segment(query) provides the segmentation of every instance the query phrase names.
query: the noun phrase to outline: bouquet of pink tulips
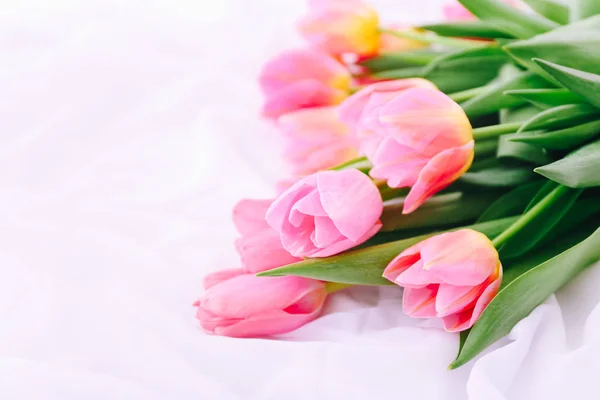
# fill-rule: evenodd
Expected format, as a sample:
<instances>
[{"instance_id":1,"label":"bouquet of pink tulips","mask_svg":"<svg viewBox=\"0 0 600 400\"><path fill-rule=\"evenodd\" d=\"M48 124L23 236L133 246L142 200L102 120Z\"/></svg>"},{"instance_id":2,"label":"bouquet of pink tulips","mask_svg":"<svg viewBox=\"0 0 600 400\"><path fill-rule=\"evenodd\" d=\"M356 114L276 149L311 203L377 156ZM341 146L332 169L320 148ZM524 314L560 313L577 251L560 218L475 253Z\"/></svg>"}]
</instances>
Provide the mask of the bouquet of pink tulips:
<instances>
[{"instance_id":1,"label":"bouquet of pink tulips","mask_svg":"<svg viewBox=\"0 0 600 400\"><path fill-rule=\"evenodd\" d=\"M351 285L396 285L403 288L403 300L397 310L415 318L437 318L447 332L460 332L460 349L451 369L463 365L495 341L507 334L513 326L582 270L600 261L600 48L600 0L577 0L569 7L553 0L464 0L446 5L443 23L416 27L403 24L380 26L377 12L360 0L311 0L297 28L308 44L305 48L286 51L265 64L259 80L265 96L263 115L277 123L285 142L284 156L295 174L281 184L274 199L240 201L233 211L233 221L241 236L236 243L243 267L214 273L205 278L205 291L196 304L199 323L208 333L236 337L264 337L292 331L318 317L328 296Z\"/></svg>"}]
</instances>

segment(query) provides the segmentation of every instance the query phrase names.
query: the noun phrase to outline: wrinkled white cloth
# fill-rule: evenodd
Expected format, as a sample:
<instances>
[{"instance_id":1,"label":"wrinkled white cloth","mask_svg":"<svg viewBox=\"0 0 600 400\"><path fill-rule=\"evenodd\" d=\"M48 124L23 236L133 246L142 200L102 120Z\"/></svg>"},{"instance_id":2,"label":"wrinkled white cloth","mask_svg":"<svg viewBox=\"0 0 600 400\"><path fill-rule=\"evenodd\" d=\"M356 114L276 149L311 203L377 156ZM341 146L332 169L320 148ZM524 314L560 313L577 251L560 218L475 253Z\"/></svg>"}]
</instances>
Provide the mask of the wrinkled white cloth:
<instances>
[{"instance_id":1,"label":"wrinkled white cloth","mask_svg":"<svg viewBox=\"0 0 600 400\"><path fill-rule=\"evenodd\" d=\"M476 361L456 371L446 371L457 350L457 337L401 315L399 289L355 288L334 295L323 318L277 340L240 340L204 335L194 318L193 301L200 295L202 278L208 272L237 265L230 209L240 197L272 197L274 183L286 174L278 157L277 134L257 116L261 101L255 79L262 62L282 48L301 44L293 31L293 20L304 11L301 0L129 0L125 1L25 0L0 2L0 349L0 398L8 400L153 399L291 399L561 399L596 393L596 373L600 367L599 268L591 269L520 323L511 334ZM435 20L442 1L388 0L376 2L387 22Z\"/></svg>"}]
</instances>

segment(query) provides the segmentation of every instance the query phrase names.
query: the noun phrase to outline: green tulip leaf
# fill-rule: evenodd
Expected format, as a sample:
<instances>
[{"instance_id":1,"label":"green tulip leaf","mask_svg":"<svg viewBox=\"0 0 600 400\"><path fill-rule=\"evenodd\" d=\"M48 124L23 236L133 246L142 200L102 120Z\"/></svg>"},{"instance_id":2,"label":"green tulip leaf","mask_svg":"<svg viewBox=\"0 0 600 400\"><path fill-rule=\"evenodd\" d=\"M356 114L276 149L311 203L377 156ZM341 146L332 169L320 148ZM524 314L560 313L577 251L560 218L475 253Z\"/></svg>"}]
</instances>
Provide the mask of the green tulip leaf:
<instances>
[{"instance_id":1,"label":"green tulip leaf","mask_svg":"<svg viewBox=\"0 0 600 400\"><path fill-rule=\"evenodd\" d=\"M431 81L435 84L443 91L447 93L459 92L468 89L485 85L497 77L500 69L511 60L502 49L496 46L491 45L465 50L460 50L440 56L423 69L423 77Z\"/></svg>"},{"instance_id":2,"label":"green tulip leaf","mask_svg":"<svg viewBox=\"0 0 600 400\"><path fill-rule=\"evenodd\" d=\"M410 78L423 77L423 72L424 68L419 66L420 67L411 67L395 69L386 70L374 73L370 76L376 80L390 80Z\"/></svg>"},{"instance_id":3,"label":"green tulip leaf","mask_svg":"<svg viewBox=\"0 0 600 400\"><path fill-rule=\"evenodd\" d=\"M557 188L558 184L552 181L548 180L544 182L543 186L540 187L538 191L535 195L531 200L523 212L527 212L541 200Z\"/></svg>"},{"instance_id":4,"label":"green tulip leaf","mask_svg":"<svg viewBox=\"0 0 600 400\"><path fill-rule=\"evenodd\" d=\"M596 107L600 108L600 75L582 71L556 64L540 59L534 59L533 61L563 86L568 89L577 94Z\"/></svg>"},{"instance_id":5,"label":"green tulip leaf","mask_svg":"<svg viewBox=\"0 0 600 400\"><path fill-rule=\"evenodd\" d=\"M528 144L541 147L552 150L563 150L575 148L595 138L600 135L600 120L590 122L568 128L554 131L542 132L528 132L510 136L508 140L515 142Z\"/></svg>"},{"instance_id":6,"label":"green tulip leaf","mask_svg":"<svg viewBox=\"0 0 600 400\"><path fill-rule=\"evenodd\" d=\"M503 159L514 159L519 160L536 165L544 165L553 161L544 148L524 143L514 142L509 139L519 135L516 133L514 134L510 134L502 135L499 139L499 145L497 155L498 158Z\"/></svg>"},{"instance_id":7,"label":"green tulip leaf","mask_svg":"<svg viewBox=\"0 0 600 400\"><path fill-rule=\"evenodd\" d=\"M457 368L470 361L490 345L510 332L513 327L521 320L527 316L550 296L586 268L600 261L600 228L592 234L577 244L588 231L582 230L527 257L504 264L505 272L503 280L503 287L487 306L475 324L471 329L455 361L450 366L451 370Z\"/></svg>"},{"instance_id":8,"label":"green tulip leaf","mask_svg":"<svg viewBox=\"0 0 600 400\"><path fill-rule=\"evenodd\" d=\"M505 91L519 89L524 89L547 88L553 86L550 82L540 76L530 72L521 72L514 76L506 80L495 81L487 86L483 92L462 104L463 109L470 118L491 114L497 112L502 109L520 106L527 103L524 99L512 96L508 96L504 94Z\"/></svg>"},{"instance_id":9,"label":"green tulip leaf","mask_svg":"<svg viewBox=\"0 0 600 400\"><path fill-rule=\"evenodd\" d=\"M498 166L474 172L466 172L457 182L469 185L487 187L510 187L520 185L535 180L536 176L531 167L513 166Z\"/></svg>"},{"instance_id":10,"label":"green tulip leaf","mask_svg":"<svg viewBox=\"0 0 600 400\"><path fill-rule=\"evenodd\" d=\"M301 276L331 282L364 285L391 285L392 283L382 277L384 269L397 255L411 246L434 235L434 233L346 252L338 255L320 259L309 259L293 264L262 272L257 276ZM515 221L516 217L511 217L472 225L465 227L479 231L491 238L497 236Z\"/></svg>"},{"instance_id":11,"label":"green tulip leaf","mask_svg":"<svg viewBox=\"0 0 600 400\"><path fill-rule=\"evenodd\" d=\"M539 108L529 105L522 106L511 108L507 108L500 110L500 123L503 124L513 123L520 122L524 122L530 119L539 114L540 110Z\"/></svg>"},{"instance_id":12,"label":"green tulip leaf","mask_svg":"<svg viewBox=\"0 0 600 400\"><path fill-rule=\"evenodd\" d=\"M568 7L561 3L556 1L550 0L522 0L527 4L535 11L541 15L555 22L563 25L569 23L569 15L570 11Z\"/></svg>"},{"instance_id":13,"label":"green tulip leaf","mask_svg":"<svg viewBox=\"0 0 600 400\"><path fill-rule=\"evenodd\" d=\"M597 0L571 0L571 18L573 21L587 18L595 15L600 14L600 2Z\"/></svg>"},{"instance_id":14,"label":"green tulip leaf","mask_svg":"<svg viewBox=\"0 0 600 400\"><path fill-rule=\"evenodd\" d=\"M547 178L566 186L574 188L582 188L600 186L600 140L591 143L569 154L562 159L550 164L534 169L535 172Z\"/></svg>"},{"instance_id":15,"label":"green tulip leaf","mask_svg":"<svg viewBox=\"0 0 600 400\"><path fill-rule=\"evenodd\" d=\"M456 192L438 195L431 198L415 211L409 214L402 214L402 210L404 205L404 198L394 199L384 203L384 209L381 217L381 221L383 225L382 232L400 230L433 227L445 226L474 221L476 219L496 200L497 196L495 193L465 193Z\"/></svg>"},{"instance_id":16,"label":"green tulip leaf","mask_svg":"<svg viewBox=\"0 0 600 400\"><path fill-rule=\"evenodd\" d=\"M598 110L587 104L567 104L542 111L534 117L522 124L517 133L523 132L541 127L545 129L554 129L572 126L574 122L586 122L598 117Z\"/></svg>"},{"instance_id":17,"label":"green tulip leaf","mask_svg":"<svg viewBox=\"0 0 600 400\"><path fill-rule=\"evenodd\" d=\"M472 21L462 21L442 23L422 26L421 28L435 33L442 36L457 37L480 38L486 38L490 39L499 38L513 38L512 35L502 30L487 22L478 20Z\"/></svg>"},{"instance_id":18,"label":"green tulip leaf","mask_svg":"<svg viewBox=\"0 0 600 400\"><path fill-rule=\"evenodd\" d=\"M581 194L582 190L575 190L564 186L560 186L548 194L535 205L532 209L539 205L544 204L543 210L537 213L533 218L529 218L527 223L501 245L498 249L501 258L514 258L522 255L535 248L538 243L542 241L561 220L569 210L575 203Z\"/></svg>"},{"instance_id":19,"label":"green tulip leaf","mask_svg":"<svg viewBox=\"0 0 600 400\"><path fill-rule=\"evenodd\" d=\"M505 46L505 50L518 62L534 72L546 75L543 69L538 66L532 59L537 58L569 67L593 73L600 73L600 53L598 49L600 45L600 15L561 27L550 32L532 38L528 40L514 42Z\"/></svg>"},{"instance_id":20,"label":"green tulip leaf","mask_svg":"<svg viewBox=\"0 0 600 400\"><path fill-rule=\"evenodd\" d=\"M498 0L458 0L462 5L481 20L489 23L498 29L511 34L518 38L528 38L553 30L559 25L537 14L524 13L517 9Z\"/></svg>"},{"instance_id":21,"label":"green tulip leaf","mask_svg":"<svg viewBox=\"0 0 600 400\"><path fill-rule=\"evenodd\" d=\"M523 90L509 90L503 94L519 97L527 101L537 107L543 109L548 109L567 104L572 104L583 103L586 101L582 97L574 93L567 89L527 89Z\"/></svg>"},{"instance_id":22,"label":"green tulip leaf","mask_svg":"<svg viewBox=\"0 0 600 400\"><path fill-rule=\"evenodd\" d=\"M444 53L438 51L424 50L420 50L416 51L399 52L387 53L383 53L360 62L358 64L366 68L371 72L378 72L405 68L410 67L426 66L427 65Z\"/></svg>"},{"instance_id":23,"label":"green tulip leaf","mask_svg":"<svg viewBox=\"0 0 600 400\"><path fill-rule=\"evenodd\" d=\"M536 195L544 184L540 181L537 181L520 186L507 193L500 197L494 202L482 213L477 222L479 223L521 214Z\"/></svg>"}]
</instances>

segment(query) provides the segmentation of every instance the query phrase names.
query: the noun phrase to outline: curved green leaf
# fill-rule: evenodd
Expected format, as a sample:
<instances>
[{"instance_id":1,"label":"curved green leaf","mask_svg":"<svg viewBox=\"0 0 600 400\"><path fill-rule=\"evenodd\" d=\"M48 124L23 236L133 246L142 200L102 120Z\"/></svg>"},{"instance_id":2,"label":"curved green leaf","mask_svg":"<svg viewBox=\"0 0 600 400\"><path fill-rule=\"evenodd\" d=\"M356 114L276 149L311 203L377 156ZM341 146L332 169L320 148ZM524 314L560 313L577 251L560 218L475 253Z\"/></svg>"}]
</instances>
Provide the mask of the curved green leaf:
<instances>
[{"instance_id":1,"label":"curved green leaf","mask_svg":"<svg viewBox=\"0 0 600 400\"><path fill-rule=\"evenodd\" d=\"M385 80L402 79L408 78L423 77L423 67L408 67L406 68L394 69L377 72L372 74L371 77L375 79Z\"/></svg>"},{"instance_id":2,"label":"curved green leaf","mask_svg":"<svg viewBox=\"0 0 600 400\"><path fill-rule=\"evenodd\" d=\"M554 129L572 126L574 122L586 122L597 117L598 110L587 104L567 104L542 111L537 115L524 123L516 133L524 132L528 130L539 128L541 125L546 129Z\"/></svg>"},{"instance_id":3,"label":"curved green leaf","mask_svg":"<svg viewBox=\"0 0 600 400\"><path fill-rule=\"evenodd\" d=\"M479 218L477 222L479 223L498 219L515 215L520 215L536 195L544 184L540 181L520 186L505 194L492 203Z\"/></svg>"},{"instance_id":4,"label":"curved green leaf","mask_svg":"<svg viewBox=\"0 0 600 400\"><path fill-rule=\"evenodd\" d=\"M562 159L550 164L534 169L535 172L547 178L566 186L574 188L582 188L600 186L600 140L589 144L569 154Z\"/></svg>"},{"instance_id":5,"label":"curved green leaf","mask_svg":"<svg viewBox=\"0 0 600 400\"><path fill-rule=\"evenodd\" d=\"M531 256L505 265L504 286L488 305L470 331L461 350L456 359L449 368L454 369L467 363L490 345L507 334L519 321L527 316L539 305L584 269L600 261L600 229L597 229L594 233L578 244L572 245L580 240L585 231L568 236L563 241L547 247Z\"/></svg>"},{"instance_id":6,"label":"curved green leaf","mask_svg":"<svg viewBox=\"0 0 600 400\"><path fill-rule=\"evenodd\" d=\"M581 194L582 190L575 190L562 186L555 189L540 201L552 196L552 201L546 205L544 209L531 219L529 219L527 224L522 227L503 244L498 249L501 258L512 258L520 256L533 249L555 227L574 204Z\"/></svg>"},{"instance_id":7,"label":"curved green leaf","mask_svg":"<svg viewBox=\"0 0 600 400\"><path fill-rule=\"evenodd\" d=\"M553 159L549 156L544 148L524 143L514 142L509 139L519 135L516 133L514 134L510 134L502 135L499 139L499 145L497 155L498 158L503 159L512 159L521 160L536 165L543 165L553 161Z\"/></svg>"},{"instance_id":8,"label":"curved green leaf","mask_svg":"<svg viewBox=\"0 0 600 400\"><path fill-rule=\"evenodd\" d=\"M431 227L458 224L473 221L495 201L498 196L494 193L466 193L454 192L435 196L431 198L415 211L409 214L402 214L402 210L404 205L404 198L395 199L385 203L383 212L381 218L381 222L383 223L382 232L389 231Z\"/></svg>"},{"instance_id":9,"label":"curved green leaf","mask_svg":"<svg viewBox=\"0 0 600 400\"><path fill-rule=\"evenodd\" d=\"M510 136L509 140L513 142L525 143L553 150L558 150L571 149L580 145L600 135L600 120L598 120L564 129L547 132L528 132Z\"/></svg>"},{"instance_id":10,"label":"curved green leaf","mask_svg":"<svg viewBox=\"0 0 600 400\"><path fill-rule=\"evenodd\" d=\"M573 23L527 40L514 42L505 46L505 50L518 62L527 68L543 75L547 75L532 59L537 58L573 68L595 73L600 73L600 54L597 50L600 45L600 17L592 17L592 18Z\"/></svg>"},{"instance_id":11,"label":"curved green leaf","mask_svg":"<svg viewBox=\"0 0 600 400\"><path fill-rule=\"evenodd\" d=\"M600 3L596 0L571 0L571 19L574 20L584 19L600 13Z\"/></svg>"},{"instance_id":12,"label":"curved green leaf","mask_svg":"<svg viewBox=\"0 0 600 400\"><path fill-rule=\"evenodd\" d=\"M389 70L399 69L408 67L423 66L427 65L443 54L443 52L427 50L419 50L419 51L387 53L383 53L359 62L357 63L366 68L371 72L379 72Z\"/></svg>"},{"instance_id":13,"label":"curved green leaf","mask_svg":"<svg viewBox=\"0 0 600 400\"><path fill-rule=\"evenodd\" d=\"M436 24L422 26L421 28L427 30L434 32L439 35L443 36L456 37L483 38L512 38L515 37L489 23L484 21L476 20L471 21L461 21Z\"/></svg>"},{"instance_id":14,"label":"curved green leaf","mask_svg":"<svg viewBox=\"0 0 600 400\"><path fill-rule=\"evenodd\" d=\"M567 89L526 89L522 90L510 90L505 92L504 94L512 96L516 96L521 98L540 108L545 109L551 108L567 104L576 104L585 102L584 98L581 97Z\"/></svg>"},{"instance_id":15,"label":"curved green leaf","mask_svg":"<svg viewBox=\"0 0 600 400\"><path fill-rule=\"evenodd\" d=\"M482 86L495 79L503 65L511 60L504 51L497 46L491 45L470 49L460 50L440 56L426 67L423 71L423 76L437 85L443 91L447 93L453 93L476 87Z\"/></svg>"},{"instance_id":16,"label":"curved green leaf","mask_svg":"<svg viewBox=\"0 0 600 400\"><path fill-rule=\"evenodd\" d=\"M525 13L498 0L459 0L459 2L480 19L490 23L494 26L519 38L529 38L554 29L559 25L556 23L536 14Z\"/></svg>"},{"instance_id":17,"label":"curved green leaf","mask_svg":"<svg viewBox=\"0 0 600 400\"><path fill-rule=\"evenodd\" d=\"M550 0L522 0L527 4L534 10L541 15L557 23L565 25L569 23L569 17L570 11L568 7L558 2Z\"/></svg>"},{"instance_id":18,"label":"curved green leaf","mask_svg":"<svg viewBox=\"0 0 600 400\"><path fill-rule=\"evenodd\" d=\"M534 59L533 61L563 86L566 88L579 95L592 105L600 108L600 75L595 74L567 67L540 59Z\"/></svg>"},{"instance_id":19,"label":"curved green leaf","mask_svg":"<svg viewBox=\"0 0 600 400\"><path fill-rule=\"evenodd\" d=\"M526 100L512 96L508 96L503 93L509 90L522 89L547 88L553 86L550 82L538 75L530 72L522 72L517 75L505 81L497 81L489 84L485 91L462 104L463 109L470 118L481 116L493 113L505 108L515 107L526 104Z\"/></svg>"},{"instance_id":20,"label":"curved green leaf","mask_svg":"<svg viewBox=\"0 0 600 400\"><path fill-rule=\"evenodd\" d=\"M466 184L478 186L491 187L511 187L529 182L535 179L535 174L530 167L518 167L501 166L474 172L466 172L458 181Z\"/></svg>"},{"instance_id":21,"label":"curved green leaf","mask_svg":"<svg viewBox=\"0 0 600 400\"><path fill-rule=\"evenodd\" d=\"M382 273L391 260L407 248L437 233L433 233L416 237L351 251L323 259L309 259L286 266L259 273L258 276L301 276L331 282L364 285L391 285L389 281L382 277ZM499 234L514 222L516 218L512 217L473 225L466 227L479 231L492 238Z\"/></svg>"}]
</instances>

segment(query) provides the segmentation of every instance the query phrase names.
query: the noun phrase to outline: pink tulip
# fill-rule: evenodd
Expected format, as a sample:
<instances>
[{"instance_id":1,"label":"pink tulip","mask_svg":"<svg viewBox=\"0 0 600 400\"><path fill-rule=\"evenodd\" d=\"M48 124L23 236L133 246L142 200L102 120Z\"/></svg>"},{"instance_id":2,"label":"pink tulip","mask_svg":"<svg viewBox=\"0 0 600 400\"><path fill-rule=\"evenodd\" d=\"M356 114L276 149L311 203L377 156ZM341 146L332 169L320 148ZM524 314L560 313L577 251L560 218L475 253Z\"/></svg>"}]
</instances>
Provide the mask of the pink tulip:
<instances>
[{"instance_id":1,"label":"pink tulip","mask_svg":"<svg viewBox=\"0 0 600 400\"><path fill-rule=\"evenodd\" d=\"M255 273L267 270L297 262L302 259L292 256L288 251L283 248L279 234L268 225L265 220L265 215L273 200L263 200L243 199L235 205L233 212L233 218L234 224L242 237L236 240L236 248L241 259L245 271Z\"/></svg>"},{"instance_id":2,"label":"pink tulip","mask_svg":"<svg viewBox=\"0 0 600 400\"><path fill-rule=\"evenodd\" d=\"M354 54L360 58L371 56L377 53L380 39L378 15L372 8L363 2L358 0L345 1L341 0L309 1L309 13L299 21L298 28L303 37L316 47L336 56L341 56L345 54Z\"/></svg>"},{"instance_id":3,"label":"pink tulip","mask_svg":"<svg viewBox=\"0 0 600 400\"><path fill-rule=\"evenodd\" d=\"M301 110L287 114L279 118L279 125L285 137L285 144L284 157L292 166L294 175L306 175L333 167L357 157L357 144L350 132L348 126L340 121L336 107L322 107Z\"/></svg>"},{"instance_id":4,"label":"pink tulip","mask_svg":"<svg viewBox=\"0 0 600 400\"><path fill-rule=\"evenodd\" d=\"M460 106L442 92L426 85L405 90L371 94L368 87L358 92L341 105L342 119L352 125L360 132L361 148L373 165L369 175L375 179L386 180L391 188L410 187L411 189L405 200L403 213L408 214L415 210L434 194L448 186L469 169L474 157L474 145L472 129L468 118ZM394 83L383 82L372 86Z\"/></svg>"},{"instance_id":5,"label":"pink tulip","mask_svg":"<svg viewBox=\"0 0 600 400\"><path fill-rule=\"evenodd\" d=\"M356 93L345 100L339 107L339 112L341 120L353 128L355 134L360 146L360 152L368 157L373 157L383 138L372 125L371 117L377 115L377 111L389 101L406 90L420 87L436 89L435 85L429 81L419 78L404 79L374 83L360 90Z\"/></svg>"},{"instance_id":6,"label":"pink tulip","mask_svg":"<svg viewBox=\"0 0 600 400\"><path fill-rule=\"evenodd\" d=\"M264 115L272 119L289 112L304 108L326 106L339 104L348 95L351 79L349 72L342 64L332 57L318 51L305 49L307 50L290 50L282 53L264 66L261 72L259 82L266 99L263 110Z\"/></svg>"},{"instance_id":7,"label":"pink tulip","mask_svg":"<svg viewBox=\"0 0 600 400\"><path fill-rule=\"evenodd\" d=\"M472 326L498 291L502 280L502 268L497 251L486 236L474 230L463 229L453 232L446 233L429 238L405 250L386 267L383 276L392 282L405 288L403 295L403 311L410 316L416 318L441 318L447 332L457 332L465 330Z\"/></svg>"},{"instance_id":8,"label":"pink tulip","mask_svg":"<svg viewBox=\"0 0 600 400\"><path fill-rule=\"evenodd\" d=\"M198 307L196 316L202 327L207 333L233 337L261 337L285 333L298 328L316 318L320 313L327 295L324 283L311 279L291 276L270 278L258 277L252 274L235 275L219 282L208 288L204 294L194 305Z\"/></svg>"},{"instance_id":9,"label":"pink tulip","mask_svg":"<svg viewBox=\"0 0 600 400\"><path fill-rule=\"evenodd\" d=\"M296 257L327 257L341 252L362 243L374 235L381 227L380 217L383 209L382 199L376 186L367 176L354 168L340 171L321 171L300 180L278 197L267 211L266 222L279 233L284 248Z\"/></svg>"},{"instance_id":10,"label":"pink tulip","mask_svg":"<svg viewBox=\"0 0 600 400\"><path fill-rule=\"evenodd\" d=\"M454 1L443 6L443 13L446 21L467 21L476 19L476 17L461 4L457 1ZM506 3L517 8L519 5L518 1L514 0L502 0Z\"/></svg>"}]
</instances>

